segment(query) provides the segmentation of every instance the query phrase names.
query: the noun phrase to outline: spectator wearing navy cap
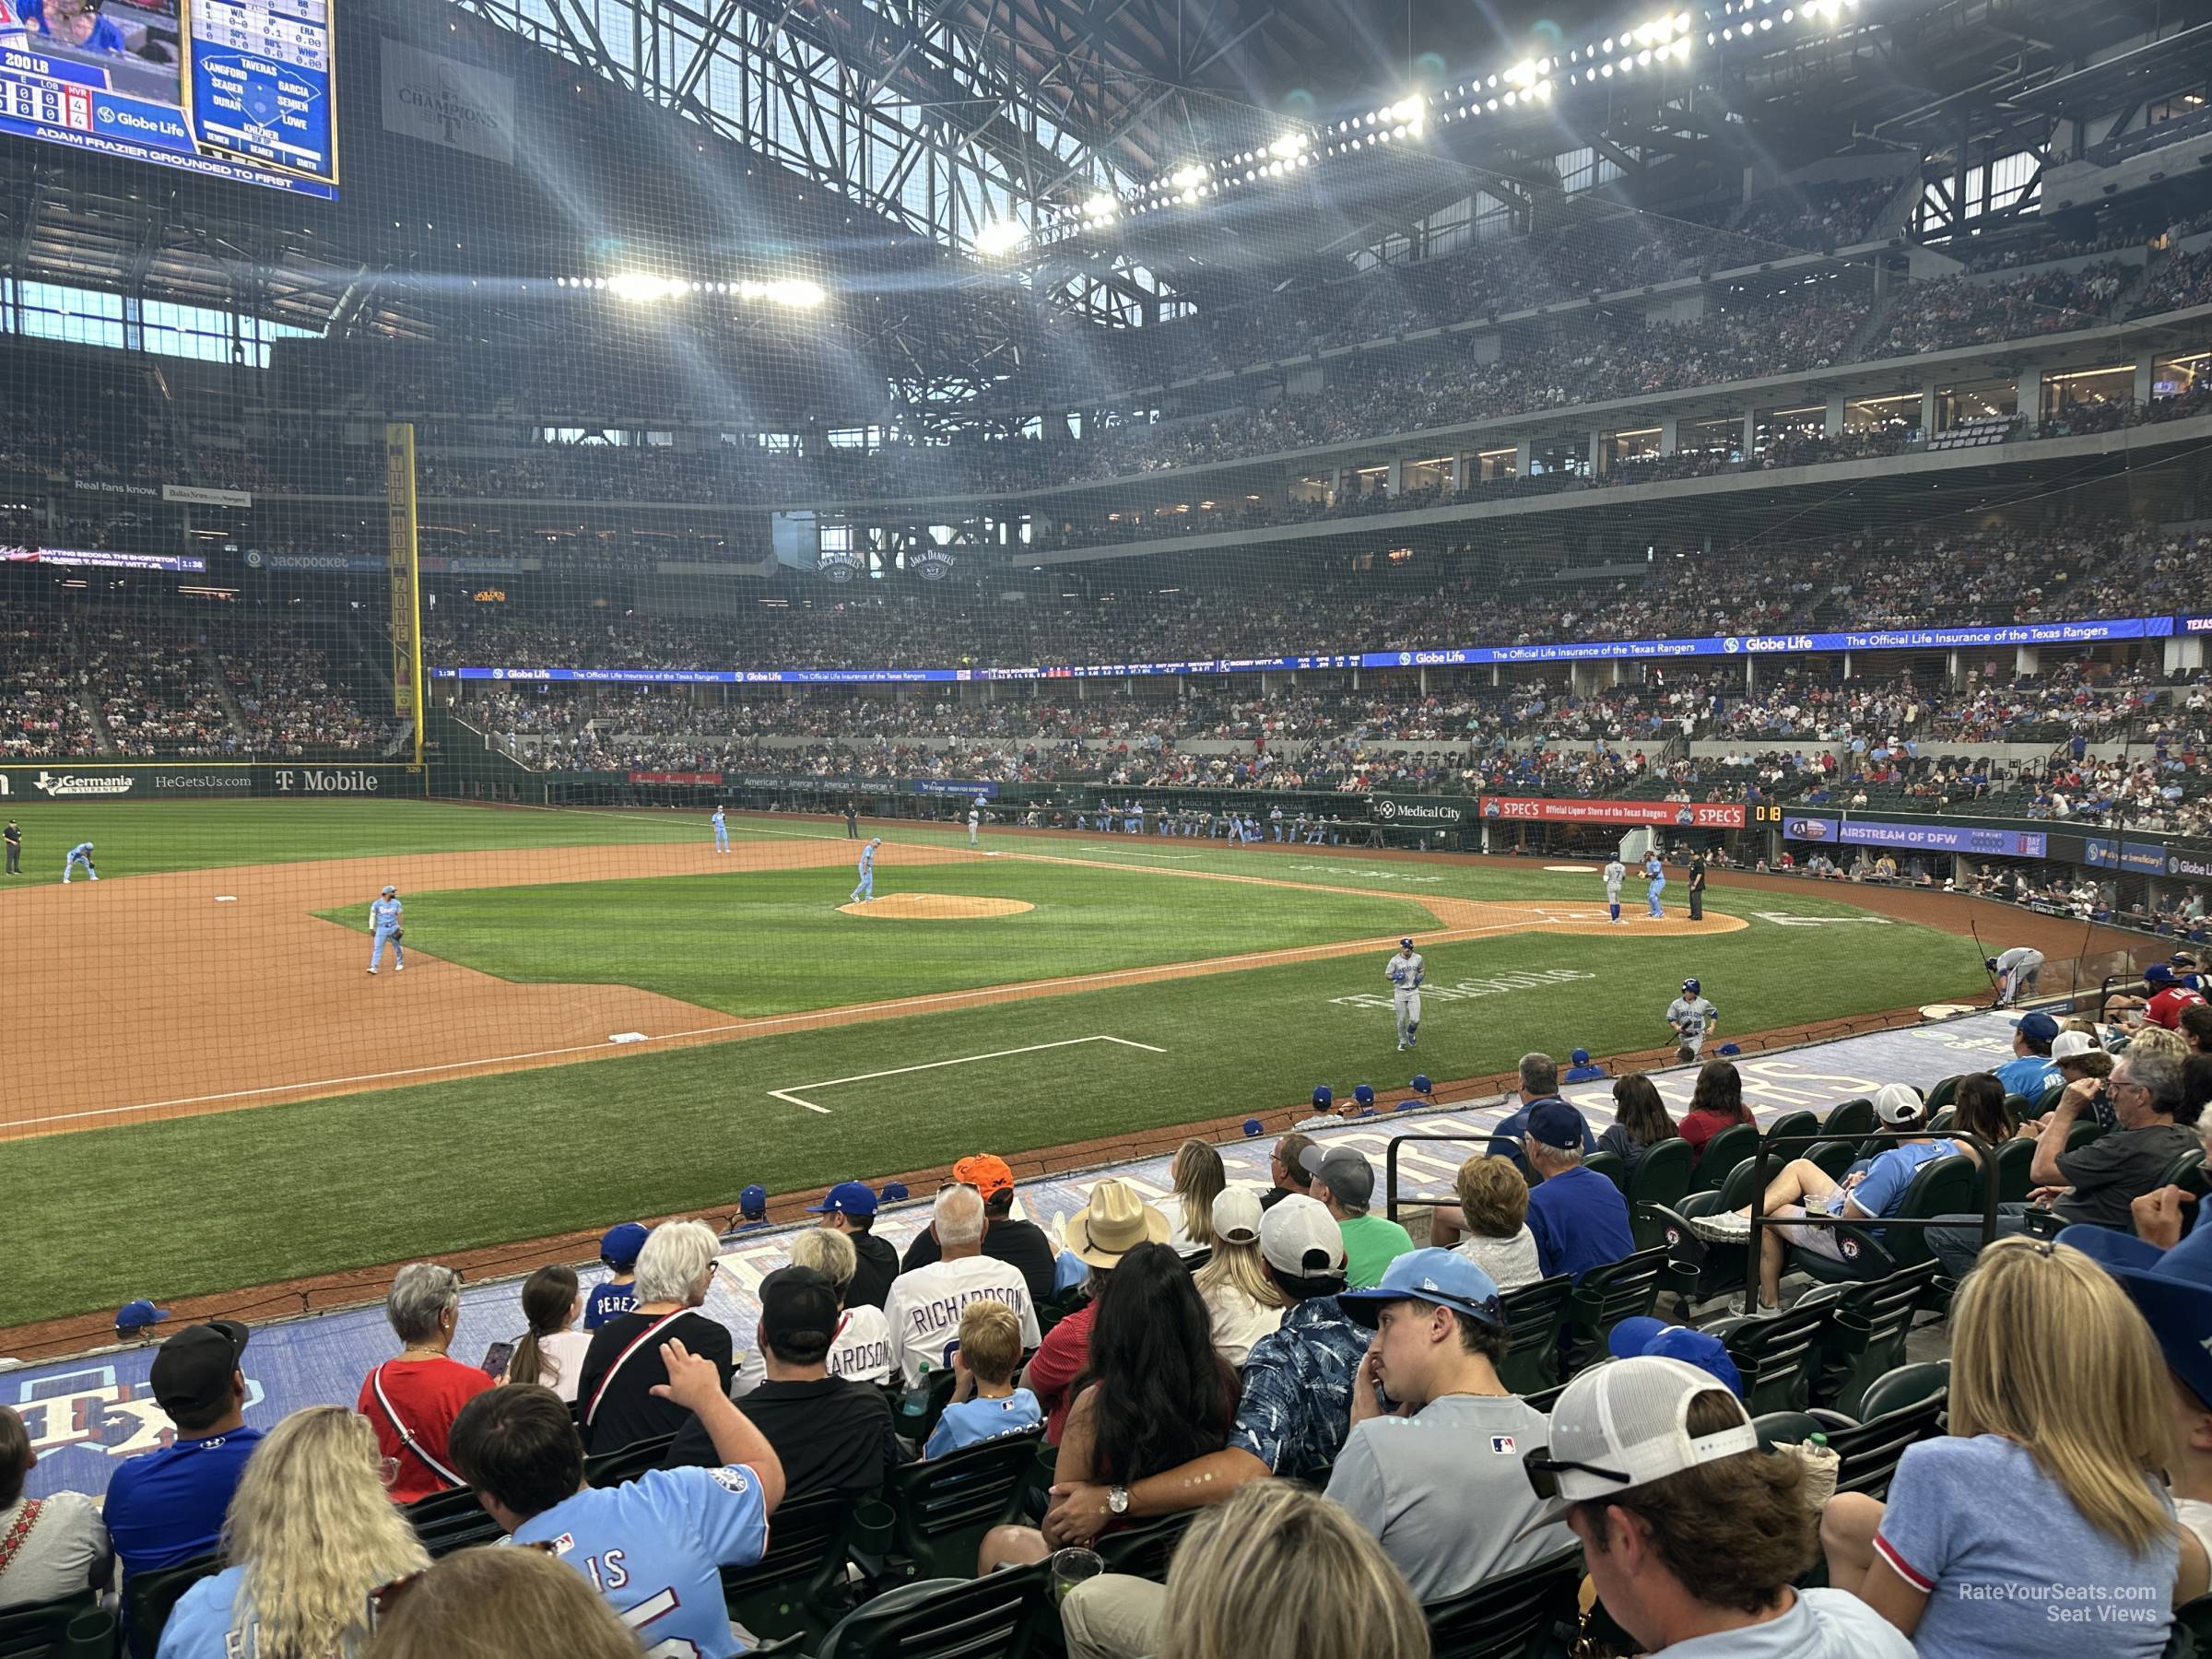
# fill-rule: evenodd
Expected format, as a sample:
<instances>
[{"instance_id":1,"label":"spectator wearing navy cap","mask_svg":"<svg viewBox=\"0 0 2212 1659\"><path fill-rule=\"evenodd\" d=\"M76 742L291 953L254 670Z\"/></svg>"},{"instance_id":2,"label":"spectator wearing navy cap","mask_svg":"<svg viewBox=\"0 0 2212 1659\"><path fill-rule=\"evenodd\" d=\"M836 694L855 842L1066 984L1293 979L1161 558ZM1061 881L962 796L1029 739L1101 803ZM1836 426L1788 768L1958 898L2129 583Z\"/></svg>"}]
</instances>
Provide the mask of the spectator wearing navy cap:
<instances>
[{"instance_id":1,"label":"spectator wearing navy cap","mask_svg":"<svg viewBox=\"0 0 2212 1659\"><path fill-rule=\"evenodd\" d=\"M1588 1050L1578 1047L1571 1052L1570 1067L1564 1075L1562 1082L1573 1084L1604 1079L1607 1074L1603 1066L1594 1064Z\"/></svg>"},{"instance_id":2,"label":"spectator wearing navy cap","mask_svg":"<svg viewBox=\"0 0 2212 1659\"><path fill-rule=\"evenodd\" d=\"M1450 1597L1571 1544L1563 1525L1528 1527L1542 1507L1526 1481L1520 1455L1548 1439L1548 1419L1509 1391L1496 1373L1509 1343L1498 1287L1476 1264L1451 1251L1424 1248L1394 1260L1377 1288L1340 1294L1338 1304L1354 1323L1374 1333L1351 1394L1349 1431L1326 1492L1368 1528L1424 1603Z\"/></svg>"},{"instance_id":3,"label":"spectator wearing navy cap","mask_svg":"<svg viewBox=\"0 0 2212 1659\"><path fill-rule=\"evenodd\" d=\"M231 1496L262 1431L243 1424L249 1388L239 1365L250 1334L242 1324L220 1320L184 1327L163 1343L152 1364L149 1381L155 1401L175 1428L175 1440L160 1450L120 1463L111 1477L102 1513L126 1577L179 1564L214 1551Z\"/></svg>"},{"instance_id":4,"label":"spectator wearing navy cap","mask_svg":"<svg viewBox=\"0 0 2212 1659\"><path fill-rule=\"evenodd\" d=\"M744 1187L739 1194L740 1218L743 1225L741 1230L765 1226L767 1222L767 1208L768 1195L764 1187L756 1182Z\"/></svg>"},{"instance_id":5,"label":"spectator wearing navy cap","mask_svg":"<svg viewBox=\"0 0 2212 1659\"><path fill-rule=\"evenodd\" d=\"M1621 1259L1634 1252L1626 1200L1609 1179L1587 1169L1583 1162L1588 1128L1581 1114L1560 1100L1539 1100L1527 1113L1522 1148L1529 1167L1543 1178L1531 1192L1528 1223L1536 1241L1540 1265L1547 1278L1563 1274L1578 1281L1589 1270Z\"/></svg>"},{"instance_id":6,"label":"spectator wearing navy cap","mask_svg":"<svg viewBox=\"0 0 2212 1659\"><path fill-rule=\"evenodd\" d=\"M1435 1089L1432 1080L1425 1074L1417 1074L1411 1080L1409 1087L1414 1096L1431 1105L1435 1103Z\"/></svg>"},{"instance_id":7,"label":"spectator wearing navy cap","mask_svg":"<svg viewBox=\"0 0 2212 1659\"><path fill-rule=\"evenodd\" d=\"M845 1298L848 1306L883 1308L891 1284L900 1271L900 1256L888 1242L874 1236L872 1230L878 1208L877 1194L864 1183L853 1180L834 1185L810 1212L820 1215L819 1227L846 1235L853 1246L857 1264Z\"/></svg>"},{"instance_id":8,"label":"spectator wearing navy cap","mask_svg":"<svg viewBox=\"0 0 2212 1659\"><path fill-rule=\"evenodd\" d=\"M140 1299L127 1303L118 1310L115 1319L115 1328L118 1338L125 1341L143 1339L155 1324L169 1320L171 1312L158 1307L149 1300Z\"/></svg>"},{"instance_id":9,"label":"spectator wearing navy cap","mask_svg":"<svg viewBox=\"0 0 2212 1659\"><path fill-rule=\"evenodd\" d=\"M1311 1096L1312 1113L1296 1125L1299 1129L1324 1128L1341 1125L1347 1120L1335 1109L1333 1089L1327 1086L1316 1086Z\"/></svg>"},{"instance_id":10,"label":"spectator wearing navy cap","mask_svg":"<svg viewBox=\"0 0 2212 1659\"><path fill-rule=\"evenodd\" d=\"M590 1332L635 1307L634 1277L636 1258L649 1236L649 1230L638 1221L620 1223L603 1235L600 1257L610 1277L592 1288L582 1324L582 1329Z\"/></svg>"},{"instance_id":11,"label":"spectator wearing navy cap","mask_svg":"<svg viewBox=\"0 0 2212 1659\"><path fill-rule=\"evenodd\" d=\"M1649 1356L1677 1359L1707 1371L1741 1399L1746 1395L1741 1372L1723 1343L1710 1334L1670 1324L1652 1316L1639 1316L1618 1322L1608 1335L1607 1346L1610 1356L1616 1359Z\"/></svg>"},{"instance_id":12,"label":"spectator wearing navy cap","mask_svg":"<svg viewBox=\"0 0 2212 1659\"><path fill-rule=\"evenodd\" d=\"M2019 1096L2033 1104L2053 1082L2061 1080L2052 1058L2053 1046L2061 1030L2055 1019L2046 1013L2032 1012L2014 1020L2014 1059L1994 1069L2007 1094Z\"/></svg>"}]
</instances>

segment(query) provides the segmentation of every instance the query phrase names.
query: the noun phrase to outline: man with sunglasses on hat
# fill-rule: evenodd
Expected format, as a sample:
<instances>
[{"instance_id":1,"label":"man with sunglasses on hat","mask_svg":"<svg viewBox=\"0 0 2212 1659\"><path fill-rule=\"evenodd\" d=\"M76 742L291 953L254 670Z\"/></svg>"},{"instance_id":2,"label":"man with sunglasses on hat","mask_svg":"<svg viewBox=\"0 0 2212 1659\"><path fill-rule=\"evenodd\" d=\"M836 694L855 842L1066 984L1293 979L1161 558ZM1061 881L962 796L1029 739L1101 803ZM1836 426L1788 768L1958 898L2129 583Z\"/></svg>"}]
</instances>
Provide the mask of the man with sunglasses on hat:
<instances>
[{"instance_id":1,"label":"man with sunglasses on hat","mask_svg":"<svg viewBox=\"0 0 2212 1659\"><path fill-rule=\"evenodd\" d=\"M1651 1659L1912 1659L1913 1645L1869 1606L1847 1591L1792 1587L1818 1556L1818 1513L1805 1492L1805 1465L1786 1454L1762 1451L1743 1403L1708 1372L1680 1360L1647 1355L1585 1370L1571 1382L1552 1408L1548 1442L1523 1457L1530 1488L1551 1504L1524 1532L1562 1521L1583 1547L1583 1563L1605 1610Z\"/></svg>"},{"instance_id":2,"label":"man with sunglasses on hat","mask_svg":"<svg viewBox=\"0 0 2212 1659\"><path fill-rule=\"evenodd\" d=\"M1572 1545L1563 1527L1522 1531L1541 1508L1527 1484L1520 1455L1547 1438L1547 1418L1511 1392L1497 1375L1510 1339L1496 1285L1477 1264L1453 1251L1430 1248L1398 1257L1375 1288L1347 1291L1336 1299L1346 1315L1373 1335L1351 1394L1348 1435L1331 1475L1326 1493L1371 1532L1424 1604L1446 1598Z\"/></svg>"}]
</instances>

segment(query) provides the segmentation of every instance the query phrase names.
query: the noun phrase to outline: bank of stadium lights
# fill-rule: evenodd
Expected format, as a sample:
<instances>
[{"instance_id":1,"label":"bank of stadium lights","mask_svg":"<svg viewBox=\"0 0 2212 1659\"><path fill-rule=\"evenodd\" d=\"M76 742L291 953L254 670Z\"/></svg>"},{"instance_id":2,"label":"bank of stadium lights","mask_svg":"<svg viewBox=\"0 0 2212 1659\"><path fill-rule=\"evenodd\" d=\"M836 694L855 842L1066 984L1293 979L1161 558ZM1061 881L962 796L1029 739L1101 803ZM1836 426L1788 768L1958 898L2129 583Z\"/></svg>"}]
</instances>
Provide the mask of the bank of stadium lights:
<instances>
[{"instance_id":1,"label":"bank of stadium lights","mask_svg":"<svg viewBox=\"0 0 2212 1659\"><path fill-rule=\"evenodd\" d=\"M1801 3L1783 4L1778 13L1774 10L1779 0L1726 0L1720 14L1705 13L1707 22L1720 24L1717 29L1709 29L1705 37L1708 46L1724 45L1771 33L1778 21L1785 26L1799 20L1811 24L1821 24L1844 18L1858 11L1863 0L1805 0Z\"/></svg>"},{"instance_id":2,"label":"bank of stadium lights","mask_svg":"<svg viewBox=\"0 0 2212 1659\"><path fill-rule=\"evenodd\" d=\"M647 304L683 301L696 295L722 296L800 309L818 307L827 300L827 292L819 284L806 278L728 281L684 279L632 271L609 277L559 277L557 288L603 292L628 304Z\"/></svg>"}]
</instances>

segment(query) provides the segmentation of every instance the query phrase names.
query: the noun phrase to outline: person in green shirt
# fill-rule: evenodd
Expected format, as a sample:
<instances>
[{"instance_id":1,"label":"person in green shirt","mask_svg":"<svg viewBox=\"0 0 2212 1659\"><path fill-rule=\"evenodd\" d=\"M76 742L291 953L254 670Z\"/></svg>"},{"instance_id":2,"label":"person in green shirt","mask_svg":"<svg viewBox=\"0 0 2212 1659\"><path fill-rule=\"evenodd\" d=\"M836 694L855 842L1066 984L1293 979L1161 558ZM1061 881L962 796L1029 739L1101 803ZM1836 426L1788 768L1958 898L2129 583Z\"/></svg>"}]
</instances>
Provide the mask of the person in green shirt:
<instances>
[{"instance_id":1,"label":"person in green shirt","mask_svg":"<svg viewBox=\"0 0 2212 1659\"><path fill-rule=\"evenodd\" d=\"M1377 1287L1391 1262L1415 1248L1406 1230L1395 1222L1368 1214L1375 1185L1372 1168L1364 1155L1349 1147L1313 1146L1302 1151L1300 1162L1312 1178L1312 1195L1324 1204L1338 1223L1347 1260L1346 1281L1349 1289Z\"/></svg>"}]
</instances>

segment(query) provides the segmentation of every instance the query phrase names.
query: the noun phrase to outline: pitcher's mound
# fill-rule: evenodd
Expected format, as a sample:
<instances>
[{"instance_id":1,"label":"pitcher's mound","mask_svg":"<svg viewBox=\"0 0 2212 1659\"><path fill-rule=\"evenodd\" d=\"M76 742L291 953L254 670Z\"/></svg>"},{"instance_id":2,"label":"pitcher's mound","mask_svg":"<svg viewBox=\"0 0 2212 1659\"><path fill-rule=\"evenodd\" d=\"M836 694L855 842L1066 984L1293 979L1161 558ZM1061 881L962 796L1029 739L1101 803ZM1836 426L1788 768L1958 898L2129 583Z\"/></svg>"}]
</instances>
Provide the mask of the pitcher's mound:
<instances>
[{"instance_id":1,"label":"pitcher's mound","mask_svg":"<svg viewBox=\"0 0 2212 1659\"><path fill-rule=\"evenodd\" d=\"M938 920L943 919L981 919L1016 914L1034 909L1032 903L1009 899L932 893L890 894L867 901L839 906L844 913L875 918Z\"/></svg>"}]
</instances>

